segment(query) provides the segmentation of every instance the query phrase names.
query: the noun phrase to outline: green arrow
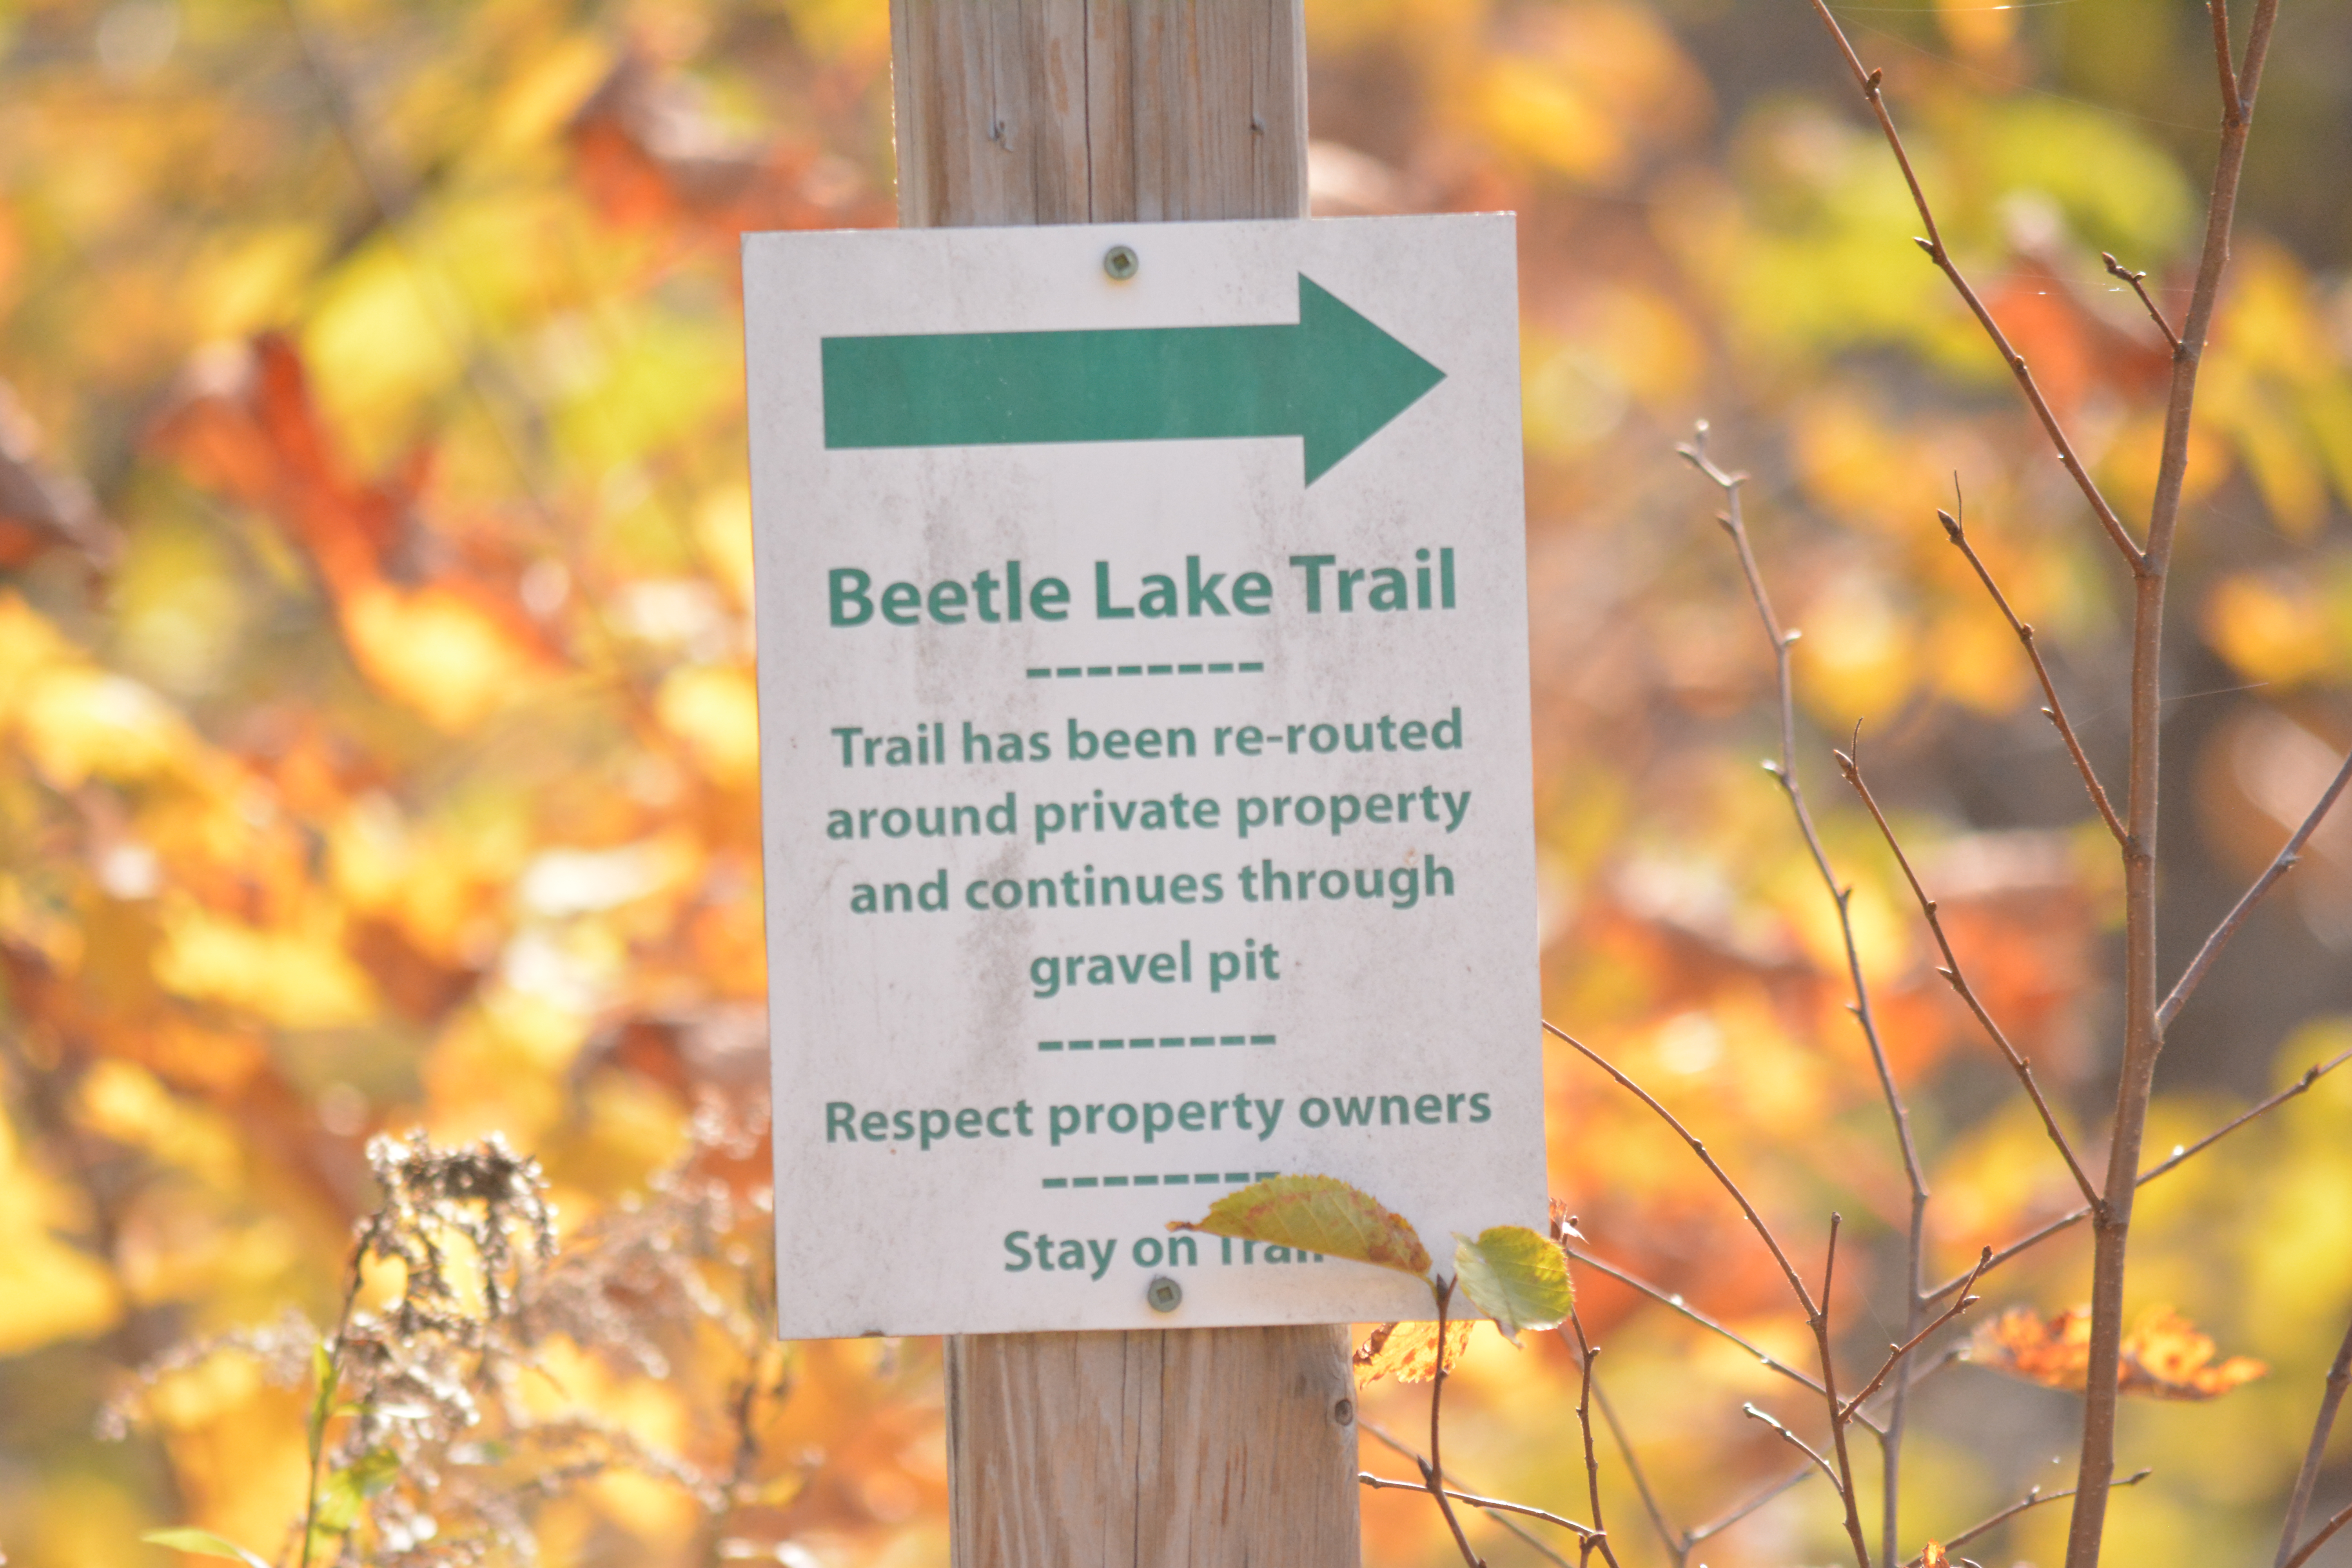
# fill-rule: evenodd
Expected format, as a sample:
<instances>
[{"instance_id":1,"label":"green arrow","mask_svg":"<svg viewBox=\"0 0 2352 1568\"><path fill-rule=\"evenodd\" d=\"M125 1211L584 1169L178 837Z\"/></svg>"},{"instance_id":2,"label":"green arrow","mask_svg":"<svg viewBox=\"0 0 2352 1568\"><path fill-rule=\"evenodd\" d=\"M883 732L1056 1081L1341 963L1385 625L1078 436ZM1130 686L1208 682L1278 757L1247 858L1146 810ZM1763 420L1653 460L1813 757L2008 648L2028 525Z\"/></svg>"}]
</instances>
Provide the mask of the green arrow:
<instances>
[{"instance_id":1,"label":"green arrow","mask_svg":"<svg viewBox=\"0 0 2352 1568\"><path fill-rule=\"evenodd\" d=\"M1302 274L1297 324L826 338L821 343L826 447L835 449L1300 436L1309 485L1444 379L1444 373Z\"/></svg>"}]
</instances>

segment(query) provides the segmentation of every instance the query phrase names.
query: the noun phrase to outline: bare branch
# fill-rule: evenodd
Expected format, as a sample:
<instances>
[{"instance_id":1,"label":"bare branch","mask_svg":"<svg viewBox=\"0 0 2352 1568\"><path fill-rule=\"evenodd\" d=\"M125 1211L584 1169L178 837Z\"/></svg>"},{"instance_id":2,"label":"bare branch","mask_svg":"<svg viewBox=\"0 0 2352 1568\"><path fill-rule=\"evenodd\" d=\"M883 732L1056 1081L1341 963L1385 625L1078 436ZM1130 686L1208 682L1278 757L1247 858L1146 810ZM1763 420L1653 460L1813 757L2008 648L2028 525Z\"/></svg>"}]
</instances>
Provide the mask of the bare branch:
<instances>
[{"instance_id":1,"label":"bare branch","mask_svg":"<svg viewBox=\"0 0 2352 1568\"><path fill-rule=\"evenodd\" d=\"M2262 1101L2192 1143L2178 1147L2166 1159L2140 1173L2134 1184L2136 1189L2165 1174L2232 1132L2308 1090L2317 1080L2352 1058L2351 1048L2323 1063L2312 1066L2294 1084ZM1994 1250L1990 1267L1998 1267L2043 1241L2092 1216L2092 1210L2087 1205L2055 1218L2017 1240ZM1967 1286L1976 1275L1974 1270L1950 1279L1924 1294L1930 1303Z\"/></svg>"},{"instance_id":2,"label":"bare branch","mask_svg":"<svg viewBox=\"0 0 2352 1568\"><path fill-rule=\"evenodd\" d=\"M1896 161L1927 235L1916 242L1945 275L2008 365L2061 460L2126 563L2137 573L2142 566L2142 553L2076 454L2072 443L2021 355L2018 353L1948 253L1937 223L1884 99L1881 72L1864 68L1825 0L1811 0L1817 16L1831 35L1870 107Z\"/></svg>"},{"instance_id":3,"label":"bare branch","mask_svg":"<svg viewBox=\"0 0 2352 1568\"><path fill-rule=\"evenodd\" d=\"M2052 677L2036 644L2034 628L2018 616L1966 536L1963 523L1958 517L1938 510L1937 514L1949 540L1963 554L2025 648L2046 698L2043 712L2053 723L2083 779L2093 804L2118 844L2126 842L2128 836L2064 711Z\"/></svg>"},{"instance_id":4,"label":"bare branch","mask_svg":"<svg viewBox=\"0 0 2352 1568\"><path fill-rule=\"evenodd\" d=\"M1815 1473L1813 1465L1805 1464L1751 1498L1728 1513L1685 1533L1685 1550L1717 1535L1748 1517Z\"/></svg>"},{"instance_id":5,"label":"bare branch","mask_svg":"<svg viewBox=\"0 0 2352 1568\"><path fill-rule=\"evenodd\" d=\"M1846 1436L1847 1413L1842 1406L1836 1390L1836 1377L1832 1342L1831 1318L1837 1244L1842 1227L1842 1215L1832 1213L1820 1305L1810 1325L1814 1331L1846 1530L1859 1568L1872 1568L1871 1553L1863 1531Z\"/></svg>"},{"instance_id":6,"label":"bare branch","mask_svg":"<svg viewBox=\"0 0 2352 1568\"><path fill-rule=\"evenodd\" d=\"M2181 351L2181 342L2145 288L2144 281L2147 274L2125 268L2111 253L2101 252L2102 258L2109 274L2124 281L2131 287L2176 357Z\"/></svg>"},{"instance_id":7,"label":"bare branch","mask_svg":"<svg viewBox=\"0 0 2352 1568\"><path fill-rule=\"evenodd\" d=\"M1766 1425L1806 1456L1843 1496L1844 1489L1835 1469L1822 1455L1800 1438L1787 1426L1752 1404L1747 1403L1740 1407L1745 1415Z\"/></svg>"},{"instance_id":8,"label":"bare branch","mask_svg":"<svg viewBox=\"0 0 2352 1568\"><path fill-rule=\"evenodd\" d=\"M1515 1521L1507 1513L1487 1510L1488 1517L1559 1568L1571 1568L1570 1564L1537 1536ZM1409 1445L1403 1443L1375 1423L1364 1419L1359 1415L1359 1427L1397 1453L1410 1459L1419 1468L1426 1464L1422 1456ZM1384 1480L1382 1486L1412 1485Z\"/></svg>"},{"instance_id":9,"label":"bare branch","mask_svg":"<svg viewBox=\"0 0 2352 1568\"><path fill-rule=\"evenodd\" d=\"M1769 767L1788 801L1819 876L1837 912L1851 987L1854 996L1853 1012L1864 1037L1895 1129L1915 1207L1925 1205L1927 1191L1906 1105L1895 1084L1879 1034L1859 958L1850 910L1851 889L1839 883L1810 813L1797 772L1795 754L1795 708L1790 653L1798 633L1783 630L1773 607L1744 523L1741 491L1744 477L1721 470L1706 453L1708 426L1702 420L1695 428L1693 441L1676 449L1691 465L1724 492L1727 508L1719 521L1732 540L1759 620L1774 653L1780 737L1780 759Z\"/></svg>"},{"instance_id":10,"label":"bare branch","mask_svg":"<svg viewBox=\"0 0 2352 1568\"><path fill-rule=\"evenodd\" d=\"M2163 1032L2158 987L2158 840L2165 600L2189 460L2199 374L2228 262L2252 115L2275 21L2278 0L2256 0L2242 69L2231 68L2226 16L2215 10L2216 68L2224 85L2222 123L2198 266L2171 369L2163 436L2134 591L2124 904L2123 1047L2108 1141L2103 1205L2095 1217L2078 1490L2069 1525L2065 1568L2098 1568L2114 1464L2131 1215Z\"/></svg>"},{"instance_id":11,"label":"bare branch","mask_svg":"<svg viewBox=\"0 0 2352 1568\"><path fill-rule=\"evenodd\" d=\"M1604 1273L1732 1342L1757 1358L1761 1365L1798 1383L1817 1394L1823 1392L1822 1385L1811 1375L1779 1360L1721 1322L1688 1304L1679 1293L1672 1293L1588 1253L1566 1247L1567 1257Z\"/></svg>"},{"instance_id":12,"label":"bare branch","mask_svg":"<svg viewBox=\"0 0 2352 1568\"><path fill-rule=\"evenodd\" d=\"M1904 1281L1906 1333L1916 1328L1923 1307L1919 1295L1929 1194L1911 1128L1908 1109L1898 1088L1880 1035L1860 959L1851 911L1852 889L1838 880L1810 813L1795 763L1795 714L1790 649L1798 634L1781 629L1744 524L1741 477L1723 471L1706 455L1707 425L1697 424L1691 442L1677 449L1692 466L1724 493L1726 507L1719 521L1732 540L1763 629L1774 653L1780 746L1779 759L1767 766L1781 786L1819 877L1837 915L1853 1000L1850 1008L1864 1037L1896 1139L1911 1197ZM1883 1426L1873 1426L1881 1440L1883 1555L1892 1559L1898 1536L1899 1472L1907 1401L1900 1387Z\"/></svg>"},{"instance_id":13,"label":"bare branch","mask_svg":"<svg viewBox=\"0 0 2352 1568\"><path fill-rule=\"evenodd\" d=\"M1426 1487L1443 1515L1465 1562L1473 1568L1486 1568L1484 1563L1473 1550L1446 1495L1441 1456L1441 1406L1443 1388L1447 1375L1444 1351L1449 1304L1455 1282L1450 1278L1441 1278L1433 1286L1436 1312L1435 1354L1432 1365L1432 1382L1430 1409L1430 1450L1428 1459L1420 1466Z\"/></svg>"},{"instance_id":14,"label":"bare branch","mask_svg":"<svg viewBox=\"0 0 2352 1568\"><path fill-rule=\"evenodd\" d=\"M2075 1496L2074 1488L2044 1493L2038 1487L2029 1490L2024 1498L1952 1536L1941 1543L1948 1552L1984 1534L2012 1518L2036 1508ZM2143 1468L2128 1478L2112 1484L2118 1489L2138 1485L2152 1474L2152 1469ZM1925 1554L1912 1558L1903 1568L1921 1568Z\"/></svg>"},{"instance_id":15,"label":"bare branch","mask_svg":"<svg viewBox=\"0 0 2352 1568\"><path fill-rule=\"evenodd\" d=\"M1662 1103L1602 1057L1548 1020L1542 1020L1542 1027L1599 1066L1621 1085L1644 1102L1683 1139L1732 1197L1776 1259L1809 1321L1819 1310L1811 1295L1769 1227L1742 1191L1699 1139L1690 1132Z\"/></svg>"},{"instance_id":16,"label":"bare branch","mask_svg":"<svg viewBox=\"0 0 2352 1568\"><path fill-rule=\"evenodd\" d=\"M1688 1539L1678 1535L1669 1524L1626 1434L1596 1376L1591 1383L1592 1393L1622 1456L1649 1519L1667 1552L1675 1557L1678 1568L1686 1558L1689 1546Z\"/></svg>"},{"instance_id":17,"label":"bare branch","mask_svg":"<svg viewBox=\"0 0 2352 1568\"><path fill-rule=\"evenodd\" d=\"M1902 1344L1890 1347L1890 1352L1877 1373L1848 1401L1837 1416L1841 1422L1851 1420L1858 1407L1874 1393L1889 1374L1931 1334L1956 1318L1980 1298L1968 1292L1965 1285L1959 1297L1951 1307ZM1991 1248L1984 1248L1975 1268L1969 1277L1969 1286L1991 1265Z\"/></svg>"},{"instance_id":18,"label":"bare branch","mask_svg":"<svg viewBox=\"0 0 2352 1568\"><path fill-rule=\"evenodd\" d=\"M1535 1507L1448 1488L1447 1494L1450 1498L1472 1505L1490 1513L1505 1512L1535 1518L1570 1531L1581 1538L1596 1536L1598 1532L1576 1521ZM1369 1471L1359 1473L1358 1481L1370 1489L1405 1489L1426 1493L1427 1488L1423 1482L1380 1477Z\"/></svg>"},{"instance_id":19,"label":"bare branch","mask_svg":"<svg viewBox=\"0 0 2352 1568\"><path fill-rule=\"evenodd\" d=\"M2348 1523L2352 1523L2352 1505L2347 1505L2329 1519L2313 1537L2282 1564L2280 1568L2302 1568L2318 1549Z\"/></svg>"},{"instance_id":20,"label":"bare branch","mask_svg":"<svg viewBox=\"0 0 2352 1568\"><path fill-rule=\"evenodd\" d=\"M1572 1305L1569 1313L1580 1358L1580 1377L1578 1418L1581 1435L1588 1481L1589 1504L1594 1523L1581 1545L1586 1558L1597 1547L1609 1568L1620 1568L1609 1542L1600 1493L1599 1468L1591 1419L1591 1400L1593 1385L1592 1367L1600 1350L1590 1342Z\"/></svg>"},{"instance_id":21,"label":"bare branch","mask_svg":"<svg viewBox=\"0 0 2352 1568\"><path fill-rule=\"evenodd\" d=\"M2046 1131L2095 1213L2103 1206L2103 1200L2074 1152L2033 1077L2030 1063L2021 1055L1990 1015L1967 981L1940 921L1937 906L1923 888L1898 839L1868 787L1853 757L1845 752L1835 753L1842 773L1864 804L1897 862L1914 893L1946 963L1938 972L1964 1002L2011 1068L2041 1117Z\"/></svg>"},{"instance_id":22,"label":"bare branch","mask_svg":"<svg viewBox=\"0 0 2352 1568\"><path fill-rule=\"evenodd\" d=\"M2326 1377L2322 1400L2315 1420L2313 1431L2284 1523L2275 1562L2279 1568L2284 1568L2299 1534L2324 1458L2333 1425L2348 1384L2352 1382L2352 1324L2347 1324L2346 1335Z\"/></svg>"},{"instance_id":23,"label":"bare branch","mask_svg":"<svg viewBox=\"0 0 2352 1568\"><path fill-rule=\"evenodd\" d=\"M2271 863L2206 940L2158 1010L2157 1026L2159 1033L2168 1026L2223 949L2269 889L2297 863L2304 847L2352 781L2352 752L2348 752L2344 763L2303 822Z\"/></svg>"},{"instance_id":24,"label":"bare branch","mask_svg":"<svg viewBox=\"0 0 2352 1568\"><path fill-rule=\"evenodd\" d=\"M2232 65L2226 0L2208 0L2207 7L2213 35L2213 48L2225 124L2231 126L2241 125L2244 119L2244 105L2242 99L2240 80Z\"/></svg>"}]
</instances>

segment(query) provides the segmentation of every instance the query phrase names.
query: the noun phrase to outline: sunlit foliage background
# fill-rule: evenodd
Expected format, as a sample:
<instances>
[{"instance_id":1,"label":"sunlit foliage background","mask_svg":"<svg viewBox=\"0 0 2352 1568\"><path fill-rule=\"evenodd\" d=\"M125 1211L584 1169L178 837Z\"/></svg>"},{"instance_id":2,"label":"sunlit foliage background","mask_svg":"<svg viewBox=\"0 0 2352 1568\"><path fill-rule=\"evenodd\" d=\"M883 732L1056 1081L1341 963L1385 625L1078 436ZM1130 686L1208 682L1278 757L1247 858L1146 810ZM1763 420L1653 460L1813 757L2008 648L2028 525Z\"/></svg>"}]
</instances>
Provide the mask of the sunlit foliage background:
<instances>
[{"instance_id":1,"label":"sunlit foliage background","mask_svg":"<svg viewBox=\"0 0 2352 1568\"><path fill-rule=\"evenodd\" d=\"M887 28L882 0L13 0L0 6L0 1545L16 1565L153 1563L141 1529L194 1521L275 1551L302 1496L301 1397L232 1355L164 1380L128 1439L101 1443L93 1420L135 1367L190 1335L334 1310L372 1131L500 1131L543 1161L570 1232L678 1158L703 1100L755 1119L766 1089L736 233L892 221ZM2115 1037L2111 861L2014 647L1932 520L1952 499L2054 658L2097 761L2118 772L2125 584L1992 356L1916 248L1904 190L1800 0L1309 0L1316 208L1332 214L1515 207L1520 218L1547 1008L1684 1110L1793 1236L1843 1209L1856 1247L1837 1301L1865 1365L1890 1337L1903 1184L1840 982L1834 929L1768 778L1769 665L1705 490L1670 453L1699 415L1754 482L1751 522L1799 645L1804 752L1931 1166L1935 1278L2070 1202L2031 1117L1932 974L1924 931L1825 762L1854 725L1979 984L2095 1142ZM2205 374L2168 683L2166 950L2174 968L2303 811L2352 734L2351 10L2288 0L2258 120L2236 267ZM2115 497L2144 509L2160 418L2162 346L2096 258L2111 249L2178 309L2216 136L2203 13L2186 0L1918 1L1842 8L1888 87L1951 237ZM2115 1503L2115 1563L2252 1561L2268 1543L2352 1289L2352 1074L2148 1190L2133 1308L2175 1305L2273 1375L2213 1405L2131 1406L2119 1459L2158 1476ZM937 1345L808 1344L754 1424L764 1490L723 1531L835 1565L945 1560ZM2194 1135L2352 1037L2352 820L2340 816L2173 1029L2151 1146ZM1551 1061L1552 1181L1601 1249L1801 1361L1772 1268L1685 1151L1587 1068ZM1738 1402L1780 1392L1738 1352L1589 1274L1580 1281L1607 1386L1675 1521L1696 1524L1785 1466ZM1915 1426L1906 1547L2070 1474L2074 1398L1960 1365L1931 1384ZM1567 1509L1580 1480L1568 1357L1485 1337L1453 1388L1457 1480ZM741 1346L703 1333L659 1380L551 1350L549 1386L663 1449L724 1468ZM542 1518L551 1563L705 1562L719 1536L680 1488L616 1472ZM1715 1564L1822 1562L1838 1550L1824 1488L1795 1489L1699 1554ZM1451 1552L1425 1498L1366 1498L1370 1560L1435 1563ZM2088 1296L2079 1238L1999 1275L1989 1304L2061 1309ZM2064 1521L2053 1508L1977 1551L2051 1562ZM1617 1468L1607 1500L1628 1560L1659 1561ZM709 1258L713 1284L756 1308L757 1249ZM1422 1395L1378 1385L1367 1418L1410 1423ZM709 1166L751 1204L758 1155ZM2320 1501L2352 1486L2347 1432ZM1481 1524L1494 1563L1532 1560Z\"/></svg>"}]
</instances>

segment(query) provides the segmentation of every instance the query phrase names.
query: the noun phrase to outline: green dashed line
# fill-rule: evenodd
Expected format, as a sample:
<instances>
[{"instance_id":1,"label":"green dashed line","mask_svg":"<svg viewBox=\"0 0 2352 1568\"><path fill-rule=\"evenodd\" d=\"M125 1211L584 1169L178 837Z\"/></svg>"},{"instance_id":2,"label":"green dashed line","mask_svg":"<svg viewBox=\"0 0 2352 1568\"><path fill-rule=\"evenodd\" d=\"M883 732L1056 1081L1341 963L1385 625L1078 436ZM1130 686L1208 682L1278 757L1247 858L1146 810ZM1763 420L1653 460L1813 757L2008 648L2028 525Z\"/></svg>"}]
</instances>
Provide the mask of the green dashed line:
<instances>
[{"instance_id":1,"label":"green dashed line","mask_svg":"<svg viewBox=\"0 0 2352 1568\"><path fill-rule=\"evenodd\" d=\"M1278 1043L1276 1034L1157 1037L1147 1034L1135 1034L1124 1037L1037 1040L1036 1049L1047 1053L1094 1052L1209 1047L1272 1046Z\"/></svg>"},{"instance_id":2,"label":"green dashed line","mask_svg":"<svg viewBox=\"0 0 2352 1568\"><path fill-rule=\"evenodd\" d=\"M1206 663L1066 667L1024 667L1024 676L1029 679L1070 679L1240 673L1264 673L1265 667L1263 661L1228 662Z\"/></svg>"},{"instance_id":3,"label":"green dashed line","mask_svg":"<svg viewBox=\"0 0 2352 1568\"><path fill-rule=\"evenodd\" d=\"M1244 1185L1270 1179L1279 1173L1271 1172L1180 1173L1114 1174L1097 1176L1043 1177L1041 1186L1048 1190L1193 1185Z\"/></svg>"}]
</instances>

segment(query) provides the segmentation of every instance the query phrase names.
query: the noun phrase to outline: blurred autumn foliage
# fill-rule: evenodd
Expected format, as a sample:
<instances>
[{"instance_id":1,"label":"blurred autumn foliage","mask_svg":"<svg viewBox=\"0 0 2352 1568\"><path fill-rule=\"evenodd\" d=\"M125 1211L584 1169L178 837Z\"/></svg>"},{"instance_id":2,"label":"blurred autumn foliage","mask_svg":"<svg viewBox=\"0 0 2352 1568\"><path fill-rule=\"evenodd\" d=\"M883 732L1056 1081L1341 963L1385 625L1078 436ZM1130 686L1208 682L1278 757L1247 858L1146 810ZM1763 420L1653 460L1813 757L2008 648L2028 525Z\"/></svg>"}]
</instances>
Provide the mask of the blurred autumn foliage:
<instances>
[{"instance_id":1,"label":"blurred autumn foliage","mask_svg":"<svg viewBox=\"0 0 2352 1568\"><path fill-rule=\"evenodd\" d=\"M945 1559L939 1350L889 1341L767 1347L739 1331L764 1310L764 990L735 236L892 221L887 12L878 0L26 0L0 8L0 1544L16 1568L155 1563L140 1532L196 1524L269 1553L305 1500L305 1369L242 1351L138 1367L206 1337L342 1310L352 1226L378 1195L369 1136L418 1128L452 1147L499 1131L548 1187L559 1258L682 1247L686 1272L584 1271L517 1376L540 1423L626 1434L618 1449L529 1503L548 1561L656 1564L728 1557L835 1565ZM1768 1213L1847 1215L1834 1303L1858 1359L1896 1337L1906 1188L1849 1021L1839 934L1780 800L1768 654L1703 490L1673 458L1693 418L1714 420L1717 457L1752 474L1748 518L1798 647L1801 768L1860 733L1970 979L2095 1153L2116 1051L2113 860L2009 630L1933 512L1952 507L2040 636L2094 758L2112 777L2128 587L1967 316L1907 239L1915 222L1899 177L1794 0L1309 0L1313 188L1318 212L1515 208L1520 215L1546 1003L1705 1131ZM2263 100L2231 280L2204 365L2167 711L2169 973L2326 784L2352 732L2352 11L2287 4ZM1838 7L1905 106L1948 239L2069 421L2086 463L2131 515L2145 515L2168 356L2137 301L2099 259L2182 300L2214 142L2202 12L2181 0L1967 0ZM2118 1563L2243 1562L2266 1550L2352 1295L2352 1072L2329 1078L2143 1194L2128 1364L2214 1403L2132 1402L2108 1551ZM1815 792L1934 1191L1931 1278L2069 1208L2076 1195L1937 963L1871 823L1827 784ZM2352 816L2328 825L2169 1032L2151 1148L2191 1140L2352 1041ZM1990 1279L1977 1356L1914 1396L1906 1520L1939 1539L2069 1470L2087 1238L2060 1237ZM1571 1058L1549 1074L1553 1184L1595 1247L1773 1354L1801 1360L1780 1279L1704 1172L1638 1105ZM1660 1508L1682 1528L1717 1516L1788 1467L1738 1405L1776 1386L1755 1356L1580 1268L1613 1421L1642 1456ZM1480 1331L1449 1383L1448 1473L1457 1486L1534 1500L1577 1498L1576 1361ZM1819 1485L1794 1488L1712 1541L1717 1565L1822 1561L1838 1523ZM1366 1494L1367 1559L1435 1563L1453 1551L1425 1497ZM1969 1547L2053 1561L2063 1510L2038 1510ZM1662 1561L1614 1468L1605 1494L1628 1563ZM1370 1426L1403 1426L1423 1395L1391 1378L1366 1389ZM1404 1332L1369 1372L1426 1366L1432 1336ZM1474 1519L1497 1564L1538 1559ZM2321 1501L2352 1489L2341 1430ZM360 1307L398 1297L390 1275L363 1279Z\"/></svg>"}]
</instances>

